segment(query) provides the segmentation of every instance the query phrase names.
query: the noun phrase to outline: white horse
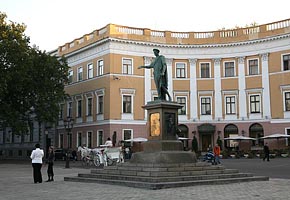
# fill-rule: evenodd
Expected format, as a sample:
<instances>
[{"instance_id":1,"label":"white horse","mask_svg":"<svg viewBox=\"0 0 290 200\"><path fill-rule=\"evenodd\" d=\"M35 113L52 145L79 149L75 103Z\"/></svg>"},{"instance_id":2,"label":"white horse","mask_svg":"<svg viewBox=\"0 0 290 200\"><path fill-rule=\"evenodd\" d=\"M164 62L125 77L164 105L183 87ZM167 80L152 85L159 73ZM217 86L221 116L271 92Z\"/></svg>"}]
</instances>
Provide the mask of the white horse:
<instances>
[{"instance_id":1,"label":"white horse","mask_svg":"<svg viewBox=\"0 0 290 200\"><path fill-rule=\"evenodd\" d=\"M83 147L79 146L78 148L78 152L80 152L81 156L81 160L85 160L83 159L87 157L90 155L91 149L87 148L88 147Z\"/></svg>"}]
</instances>

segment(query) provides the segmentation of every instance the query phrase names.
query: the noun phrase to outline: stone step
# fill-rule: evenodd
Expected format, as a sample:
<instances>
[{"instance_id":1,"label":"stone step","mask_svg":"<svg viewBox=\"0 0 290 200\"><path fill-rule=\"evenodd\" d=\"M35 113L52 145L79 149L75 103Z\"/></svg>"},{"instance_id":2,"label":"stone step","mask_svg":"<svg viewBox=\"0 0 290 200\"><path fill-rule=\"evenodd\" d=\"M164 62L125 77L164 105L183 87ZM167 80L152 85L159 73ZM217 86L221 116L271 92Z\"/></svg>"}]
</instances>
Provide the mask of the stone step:
<instances>
[{"instance_id":1,"label":"stone step","mask_svg":"<svg viewBox=\"0 0 290 200\"><path fill-rule=\"evenodd\" d=\"M64 180L67 181L82 182L93 183L112 184L139 188L150 189L154 190L159 189L169 188L182 187L198 185L203 185L222 184L226 184L239 182L258 181L265 181L269 180L269 177L257 176L251 176L253 177L248 177L226 178L217 179L195 180L188 181L166 182L159 182L155 183L151 182L131 181L124 180L106 179L78 177L65 177Z\"/></svg>"},{"instance_id":2,"label":"stone step","mask_svg":"<svg viewBox=\"0 0 290 200\"><path fill-rule=\"evenodd\" d=\"M105 179L124 180L132 181L151 182L155 182L153 183L160 182L172 182L183 181L202 180L220 179L231 178L246 177L250 177L254 176L250 173L230 173L218 174L206 175L186 176L164 177L151 177L131 176L120 175L104 174L96 174L90 173L92 174L79 174L78 177L87 178Z\"/></svg>"},{"instance_id":3,"label":"stone step","mask_svg":"<svg viewBox=\"0 0 290 200\"><path fill-rule=\"evenodd\" d=\"M137 170L139 169L114 169L110 168L110 169L106 168L106 169L91 170L92 175L93 174L101 174L122 175L132 176L151 177L162 177L189 176L203 175L216 174L232 173L236 173L240 172L236 169L226 169L223 167L215 167L211 168L205 168L198 170L183 170L171 171L167 170L163 171L153 170L144 168Z\"/></svg>"},{"instance_id":4,"label":"stone step","mask_svg":"<svg viewBox=\"0 0 290 200\"><path fill-rule=\"evenodd\" d=\"M173 167L185 167L183 166L190 167L194 167L209 166L213 166L212 164L208 162L204 162L188 163L136 163L126 162L124 163L119 163L115 166L107 166L110 167L126 166L131 167L161 167L159 168L166 167L168 168Z\"/></svg>"},{"instance_id":5,"label":"stone step","mask_svg":"<svg viewBox=\"0 0 290 200\"><path fill-rule=\"evenodd\" d=\"M173 172L188 171L192 171L211 170L216 170L225 169L225 167L221 165L214 165L194 166L189 165L183 166L162 166L164 167L156 166L145 166L125 165L119 165L117 166L109 166L104 168L104 170L109 171L120 170L125 171L129 171L129 173L134 173L135 171L140 172L140 171L147 172ZM92 173L94 173L94 171L98 171L100 169L95 169L97 170L92 170Z\"/></svg>"}]
</instances>

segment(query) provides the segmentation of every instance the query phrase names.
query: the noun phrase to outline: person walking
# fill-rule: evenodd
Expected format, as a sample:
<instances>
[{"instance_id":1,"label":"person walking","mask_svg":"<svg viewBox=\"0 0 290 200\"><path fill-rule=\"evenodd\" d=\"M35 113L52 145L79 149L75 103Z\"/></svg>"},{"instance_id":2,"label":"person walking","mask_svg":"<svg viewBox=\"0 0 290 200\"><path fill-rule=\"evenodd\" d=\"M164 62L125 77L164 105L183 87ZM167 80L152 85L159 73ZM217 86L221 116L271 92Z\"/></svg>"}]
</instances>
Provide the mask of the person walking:
<instances>
[{"instance_id":1,"label":"person walking","mask_svg":"<svg viewBox=\"0 0 290 200\"><path fill-rule=\"evenodd\" d=\"M55 156L54 155L53 147L51 146L50 146L48 151L48 155L47 162L48 166L47 170L48 180L46 182L54 181L54 173L53 169L54 159Z\"/></svg>"},{"instance_id":2,"label":"person walking","mask_svg":"<svg viewBox=\"0 0 290 200\"><path fill-rule=\"evenodd\" d=\"M263 160L264 162L266 158L268 162L269 161L270 155L270 153L269 148L267 143L265 143L264 148L264 156Z\"/></svg>"},{"instance_id":3,"label":"person walking","mask_svg":"<svg viewBox=\"0 0 290 200\"><path fill-rule=\"evenodd\" d=\"M214 159L215 159L214 163L216 164L220 164L220 151L221 153L220 147L217 143L214 148Z\"/></svg>"},{"instance_id":4,"label":"person walking","mask_svg":"<svg viewBox=\"0 0 290 200\"><path fill-rule=\"evenodd\" d=\"M40 144L36 144L35 147L36 149L32 151L30 158L32 159L33 174L34 182L35 183L42 183L42 176L41 172L42 164L42 159L44 155L44 153L42 149L40 149Z\"/></svg>"}]
</instances>

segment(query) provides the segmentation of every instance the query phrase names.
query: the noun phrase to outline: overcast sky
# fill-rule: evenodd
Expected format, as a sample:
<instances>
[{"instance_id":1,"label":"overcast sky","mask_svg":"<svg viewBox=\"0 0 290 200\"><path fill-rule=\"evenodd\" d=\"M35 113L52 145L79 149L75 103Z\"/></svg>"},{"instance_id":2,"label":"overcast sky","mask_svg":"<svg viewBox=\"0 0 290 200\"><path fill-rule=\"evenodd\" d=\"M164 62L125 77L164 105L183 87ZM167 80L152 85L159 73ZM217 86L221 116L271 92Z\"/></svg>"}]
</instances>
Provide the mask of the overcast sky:
<instances>
[{"instance_id":1,"label":"overcast sky","mask_svg":"<svg viewBox=\"0 0 290 200\"><path fill-rule=\"evenodd\" d=\"M36 44L42 50L50 51L55 49L59 46L71 41L93 31L101 28L110 23L115 24L162 31L166 30L183 32L196 31L212 31L224 28L228 29L237 26L243 27L254 22L260 25L290 18L290 1L288 0L220 0L152 0L0 0L0 11L6 13L9 20L20 23L26 24L27 28L25 34L31 38L31 45Z\"/></svg>"}]
</instances>

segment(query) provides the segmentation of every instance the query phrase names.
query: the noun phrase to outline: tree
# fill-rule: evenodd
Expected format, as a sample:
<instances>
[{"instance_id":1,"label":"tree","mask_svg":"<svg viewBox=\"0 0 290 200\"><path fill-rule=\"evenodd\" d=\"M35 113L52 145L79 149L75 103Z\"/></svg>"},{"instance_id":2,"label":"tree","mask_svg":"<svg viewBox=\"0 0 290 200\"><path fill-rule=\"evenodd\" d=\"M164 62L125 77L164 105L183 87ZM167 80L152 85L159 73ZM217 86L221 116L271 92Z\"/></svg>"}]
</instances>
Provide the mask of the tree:
<instances>
[{"instance_id":1,"label":"tree","mask_svg":"<svg viewBox=\"0 0 290 200\"><path fill-rule=\"evenodd\" d=\"M29 122L32 115L34 115L39 122L54 122L57 120L59 108L58 104L65 98L64 86L67 81L68 66L64 58L58 58L36 48L29 47L29 38L24 33L26 27L24 24L20 24L10 21L8 24L6 14L0 12L0 123L0 127L11 127L14 134L19 134L27 129L27 125Z\"/></svg>"}]
</instances>

